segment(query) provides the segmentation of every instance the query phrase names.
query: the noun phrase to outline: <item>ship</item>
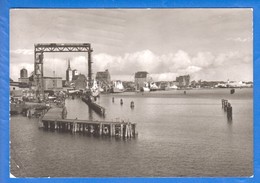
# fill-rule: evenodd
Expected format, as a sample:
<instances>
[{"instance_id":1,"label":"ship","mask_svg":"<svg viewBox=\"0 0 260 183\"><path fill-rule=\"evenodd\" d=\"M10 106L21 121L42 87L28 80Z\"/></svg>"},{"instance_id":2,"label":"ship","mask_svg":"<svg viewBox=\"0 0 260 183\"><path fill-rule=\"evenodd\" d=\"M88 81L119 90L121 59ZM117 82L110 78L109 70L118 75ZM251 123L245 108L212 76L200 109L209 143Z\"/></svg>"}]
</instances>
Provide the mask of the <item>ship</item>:
<instances>
[{"instance_id":1,"label":"ship","mask_svg":"<svg viewBox=\"0 0 260 183\"><path fill-rule=\"evenodd\" d=\"M98 85L96 80L94 80L93 83L92 87L90 88L91 96L96 97L98 97L100 93L100 89Z\"/></svg>"},{"instance_id":2,"label":"ship","mask_svg":"<svg viewBox=\"0 0 260 183\"><path fill-rule=\"evenodd\" d=\"M124 92L124 87L122 81L118 80L114 81L113 82L112 89L112 93L120 93Z\"/></svg>"},{"instance_id":3,"label":"ship","mask_svg":"<svg viewBox=\"0 0 260 183\"><path fill-rule=\"evenodd\" d=\"M140 91L143 92L150 92L150 87L148 82L144 82L144 86L140 88Z\"/></svg>"},{"instance_id":4,"label":"ship","mask_svg":"<svg viewBox=\"0 0 260 183\"><path fill-rule=\"evenodd\" d=\"M178 88L176 85L171 82L168 82L167 87L166 85L165 90L177 90Z\"/></svg>"},{"instance_id":5,"label":"ship","mask_svg":"<svg viewBox=\"0 0 260 183\"><path fill-rule=\"evenodd\" d=\"M150 91L157 91L159 88L154 82L150 82L149 84L150 88Z\"/></svg>"},{"instance_id":6,"label":"ship","mask_svg":"<svg viewBox=\"0 0 260 183\"><path fill-rule=\"evenodd\" d=\"M144 82L144 86L140 88L140 91L143 92L157 91L159 88L154 82L149 82L151 83L147 82Z\"/></svg>"}]
</instances>

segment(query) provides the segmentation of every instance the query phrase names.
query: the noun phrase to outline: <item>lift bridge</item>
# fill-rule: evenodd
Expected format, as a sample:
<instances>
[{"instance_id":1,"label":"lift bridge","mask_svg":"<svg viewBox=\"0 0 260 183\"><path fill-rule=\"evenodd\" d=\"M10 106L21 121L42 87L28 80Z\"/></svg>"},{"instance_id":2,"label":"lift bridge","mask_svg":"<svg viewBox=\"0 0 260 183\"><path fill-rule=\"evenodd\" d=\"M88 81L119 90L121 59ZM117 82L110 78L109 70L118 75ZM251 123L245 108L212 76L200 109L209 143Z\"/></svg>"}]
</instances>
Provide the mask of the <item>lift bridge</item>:
<instances>
[{"instance_id":1,"label":"lift bridge","mask_svg":"<svg viewBox=\"0 0 260 183\"><path fill-rule=\"evenodd\" d=\"M87 52L88 56L88 79L91 83L92 79L92 66L91 68L92 61L91 52L92 54L93 50L90 43L77 43L63 44L51 43L49 44L35 44L34 47L34 73L36 84L36 97L39 99L44 99L45 97L44 93L43 80L43 71L44 52Z\"/></svg>"}]
</instances>

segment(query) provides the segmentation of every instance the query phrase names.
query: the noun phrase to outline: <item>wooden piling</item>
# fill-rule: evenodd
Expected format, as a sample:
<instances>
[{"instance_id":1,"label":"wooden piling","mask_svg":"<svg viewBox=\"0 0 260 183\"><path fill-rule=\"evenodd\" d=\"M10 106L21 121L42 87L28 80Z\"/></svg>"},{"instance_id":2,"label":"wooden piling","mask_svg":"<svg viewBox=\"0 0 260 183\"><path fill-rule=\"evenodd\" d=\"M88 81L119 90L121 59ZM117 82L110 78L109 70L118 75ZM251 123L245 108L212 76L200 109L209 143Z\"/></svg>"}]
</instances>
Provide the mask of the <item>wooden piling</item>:
<instances>
[{"instance_id":1,"label":"wooden piling","mask_svg":"<svg viewBox=\"0 0 260 183\"><path fill-rule=\"evenodd\" d=\"M114 136L113 135L112 130L113 130L113 126L114 125L110 124L110 128L109 133L110 131L110 137Z\"/></svg>"},{"instance_id":2,"label":"wooden piling","mask_svg":"<svg viewBox=\"0 0 260 183\"><path fill-rule=\"evenodd\" d=\"M100 123L99 128L99 135L101 136L102 135L103 127L102 123Z\"/></svg>"},{"instance_id":3,"label":"wooden piling","mask_svg":"<svg viewBox=\"0 0 260 183\"><path fill-rule=\"evenodd\" d=\"M124 137L127 138L127 134L128 136L127 131L128 133L127 129L127 125L124 125L125 132L124 136L125 135Z\"/></svg>"},{"instance_id":4,"label":"wooden piling","mask_svg":"<svg viewBox=\"0 0 260 183\"><path fill-rule=\"evenodd\" d=\"M111 123L112 127L112 136L115 136L115 125Z\"/></svg>"},{"instance_id":5,"label":"wooden piling","mask_svg":"<svg viewBox=\"0 0 260 183\"><path fill-rule=\"evenodd\" d=\"M130 137L131 139L133 135L132 132L132 126L133 125L129 124L130 128Z\"/></svg>"},{"instance_id":6,"label":"wooden piling","mask_svg":"<svg viewBox=\"0 0 260 183\"><path fill-rule=\"evenodd\" d=\"M232 107L230 103L228 103L227 108L227 118L230 122L232 119Z\"/></svg>"},{"instance_id":7,"label":"wooden piling","mask_svg":"<svg viewBox=\"0 0 260 183\"><path fill-rule=\"evenodd\" d=\"M135 102L131 101L130 106L133 110L134 107L134 103Z\"/></svg>"},{"instance_id":8,"label":"wooden piling","mask_svg":"<svg viewBox=\"0 0 260 183\"><path fill-rule=\"evenodd\" d=\"M224 110L226 113L227 109L228 100L225 100L224 103Z\"/></svg>"},{"instance_id":9,"label":"wooden piling","mask_svg":"<svg viewBox=\"0 0 260 183\"><path fill-rule=\"evenodd\" d=\"M120 127L120 136L122 139L123 135L123 124L121 124Z\"/></svg>"}]
</instances>

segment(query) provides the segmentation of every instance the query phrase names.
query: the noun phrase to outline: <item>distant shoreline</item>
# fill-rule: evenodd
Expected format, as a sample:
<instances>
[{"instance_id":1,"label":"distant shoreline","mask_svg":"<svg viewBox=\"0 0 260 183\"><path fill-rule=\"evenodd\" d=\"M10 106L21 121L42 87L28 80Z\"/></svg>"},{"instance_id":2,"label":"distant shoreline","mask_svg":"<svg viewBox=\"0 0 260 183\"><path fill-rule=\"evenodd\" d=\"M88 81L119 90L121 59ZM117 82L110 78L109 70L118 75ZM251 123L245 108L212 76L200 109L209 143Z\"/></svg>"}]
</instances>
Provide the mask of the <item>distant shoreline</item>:
<instances>
[{"instance_id":1,"label":"distant shoreline","mask_svg":"<svg viewBox=\"0 0 260 183\"><path fill-rule=\"evenodd\" d=\"M195 88L197 89L192 89L184 90L186 89L178 90L171 90L165 91L167 90L162 90L146 92L129 92L117 93L101 94L100 98L101 97L105 97L112 96L117 98L121 97L128 98L132 97L137 98L144 97L165 98L170 98L168 97L175 98L216 98L223 99L221 98L242 99L253 99L253 88L234 88L235 89L235 93L234 94L230 94L230 90L233 89L233 88ZM184 91L186 91L186 94L184 94Z\"/></svg>"}]
</instances>

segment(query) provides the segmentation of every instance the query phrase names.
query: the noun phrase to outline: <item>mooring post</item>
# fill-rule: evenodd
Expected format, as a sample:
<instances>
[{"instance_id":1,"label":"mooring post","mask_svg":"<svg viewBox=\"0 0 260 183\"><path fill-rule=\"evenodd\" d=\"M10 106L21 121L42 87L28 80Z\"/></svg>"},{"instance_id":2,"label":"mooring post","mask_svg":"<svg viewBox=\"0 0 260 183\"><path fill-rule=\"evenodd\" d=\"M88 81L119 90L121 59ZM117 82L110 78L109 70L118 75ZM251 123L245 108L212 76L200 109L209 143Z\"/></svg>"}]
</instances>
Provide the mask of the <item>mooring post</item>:
<instances>
[{"instance_id":1,"label":"mooring post","mask_svg":"<svg viewBox=\"0 0 260 183\"><path fill-rule=\"evenodd\" d=\"M225 100L224 105L224 111L227 111L227 108L228 100Z\"/></svg>"},{"instance_id":2,"label":"mooring post","mask_svg":"<svg viewBox=\"0 0 260 183\"><path fill-rule=\"evenodd\" d=\"M133 110L134 107L134 103L135 102L131 101L130 106Z\"/></svg>"},{"instance_id":3,"label":"mooring post","mask_svg":"<svg viewBox=\"0 0 260 183\"><path fill-rule=\"evenodd\" d=\"M227 110L227 117L230 122L232 119L232 107L230 103L228 103Z\"/></svg>"},{"instance_id":4,"label":"mooring post","mask_svg":"<svg viewBox=\"0 0 260 183\"><path fill-rule=\"evenodd\" d=\"M120 104L123 105L123 99L120 99Z\"/></svg>"}]
</instances>

